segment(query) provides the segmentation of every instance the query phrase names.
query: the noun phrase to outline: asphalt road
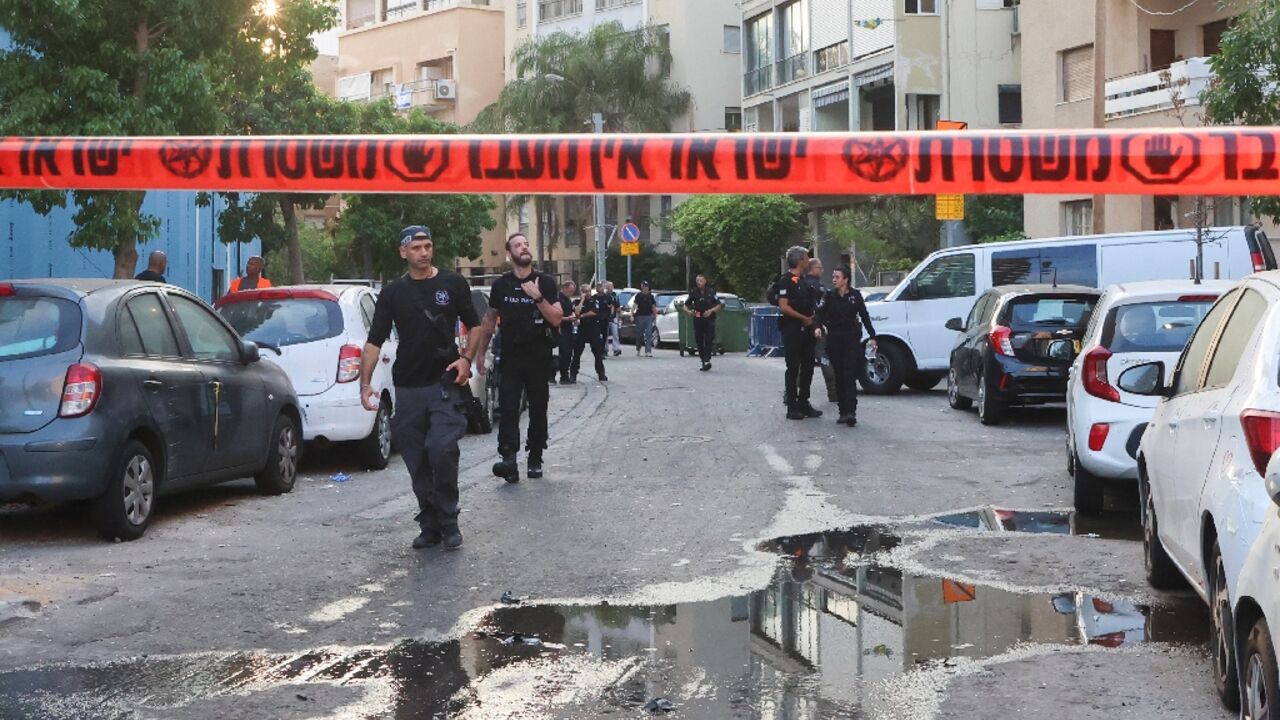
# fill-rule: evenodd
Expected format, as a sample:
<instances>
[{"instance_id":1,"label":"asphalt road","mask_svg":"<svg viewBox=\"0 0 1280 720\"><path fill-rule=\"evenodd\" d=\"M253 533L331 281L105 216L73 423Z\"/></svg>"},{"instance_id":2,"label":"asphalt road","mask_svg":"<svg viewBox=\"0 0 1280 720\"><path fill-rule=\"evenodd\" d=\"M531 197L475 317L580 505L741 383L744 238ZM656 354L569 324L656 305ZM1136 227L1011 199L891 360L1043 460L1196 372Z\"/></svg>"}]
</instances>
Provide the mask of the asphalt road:
<instances>
[{"instance_id":1,"label":"asphalt road","mask_svg":"<svg viewBox=\"0 0 1280 720\"><path fill-rule=\"evenodd\" d=\"M973 414L949 410L942 390L863 400L857 429L836 425L833 405L821 420L788 421L781 409L782 361L720 356L709 374L669 350L644 360L630 352L609 361L610 382L552 388L552 439L545 478L508 485L489 475L497 438L469 436L462 445L463 550L413 551L414 499L398 456L385 472L365 473L340 448L310 453L294 493L273 498L257 496L249 479L162 500L153 526L139 542L108 544L95 538L82 508L0 512L0 718L93 717L594 717L601 714L643 715L645 696L667 695L684 717L746 717L782 707L780 717L978 717L1063 714L1073 718L1227 718L1212 691L1200 629L1208 620L1189 593L1157 594L1145 588L1132 494L1117 493L1105 520L1091 524L1071 517L1061 408L1017 412L1006 427L984 428ZM874 543L823 540L841 551L827 571L777 580L778 556L815 552L776 539L842 528L876 528ZM568 641L529 657L473 632L486 623L528 623ZM998 511L1047 511L1075 535L993 531L979 526ZM1139 626L1117 649L1088 639L1106 629L1092 597L1134 608ZM504 590L526 599L527 618L494 616ZM978 597L930 605L941 578ZM771 658L768 639L785 637L801 661ZM841 650L878 632L889 638L855 654ZM794 628L779 635L772 624L794 604ZM860 566L848 604L830 578L852 578ZM1024 614L1016 629L1000 629L1011 608ZM858 696L844 694L844 674L858 679ZM638 637L635 658L622 651L626 634ZM785 586L790 606L761 591ZM756 667L747 678L714 667ZM878 582L893 598L866 594ZM721 616L750 626L715 625ZM621 621L620 608L642 608Z\"/></svg>"}]
</instances>

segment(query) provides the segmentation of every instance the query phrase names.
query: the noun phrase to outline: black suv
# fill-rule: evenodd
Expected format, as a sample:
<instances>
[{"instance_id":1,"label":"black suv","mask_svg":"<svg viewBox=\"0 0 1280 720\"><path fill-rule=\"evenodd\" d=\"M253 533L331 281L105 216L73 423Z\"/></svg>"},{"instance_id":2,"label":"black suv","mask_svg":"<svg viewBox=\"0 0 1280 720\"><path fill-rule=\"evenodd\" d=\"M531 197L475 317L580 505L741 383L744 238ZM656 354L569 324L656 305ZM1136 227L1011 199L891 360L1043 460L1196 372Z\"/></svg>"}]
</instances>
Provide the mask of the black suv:
<instances>
[{"instance_id":1,"label":"black suv","mask_svg":"<svg viewBox=\"0 0 1280 720\"><path fill-rule=\"evenodd\" d=\"M258 346L241 338L201 299L175 286L133 281L51 279L0 282L0 502L42 503L89 500L96 529L106 538L135 539L144 533L154 513L156 496L253 474L261 492L275 495L293 489L301 450L301 418L293 386L281 367L260 360Z\"/></svg>"},{"instance_id":2,"label":"black suv","mask_svg":"<svg viewBox=\"0 0 1280 720\"><path fill-rule=\"evenodd\" d=\"M967 319L953 318L946 323L946 328L962 332L951 353L948 375L948 398L951 408L964 410L976 403L982 424L993 425L1003 421L1008 406L1064 402L1070 365L1078 352L1093 310L1100 296L1100 290L1082 286L1058 285L1008 285L993 287L978 297Z\"/></svg>"}]
</instances>

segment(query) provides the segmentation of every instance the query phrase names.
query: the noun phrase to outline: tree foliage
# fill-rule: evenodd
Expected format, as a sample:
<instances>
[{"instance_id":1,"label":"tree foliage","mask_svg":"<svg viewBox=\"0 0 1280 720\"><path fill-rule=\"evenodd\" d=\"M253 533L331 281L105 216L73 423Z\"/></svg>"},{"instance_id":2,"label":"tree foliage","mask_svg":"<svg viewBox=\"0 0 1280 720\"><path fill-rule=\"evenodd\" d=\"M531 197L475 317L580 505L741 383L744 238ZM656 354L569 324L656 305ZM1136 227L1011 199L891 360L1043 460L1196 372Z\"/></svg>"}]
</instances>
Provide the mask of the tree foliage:
<instances>
[{"instance_id":1,"label":"tree foliage","mask_svg":"<svg viewBox=\"0 0 1280 720\"><path fill-rule=\"evenodd\" d=\"M974 242L982 243L999 242L1026 238L1024 231L1024 206L1023 197L1019 195L973 195L966 198L965 226Z\"/></svg>"},{"instance_id":2,"label":"tree foliage","mask_svg":"<svg viewBox=\"0 0 1280 720\"><path fill-rule=\"evenodd\" d=\"M904 264L913 264L938 248L941 226L936 219L934 201L932 197L874 196L834 215L828 221L828 229L833 239L856 258L857 269L867 280L873 280L877 271L900 268Z\"/></svg>"},{"instance_id":3,"label":"tree foliage","mask_svg":"<svg viewBox=\"0 0 1280 720\"><path fill-rule=\"evenodd\" d=\"M705 195L692 198L675 209L672 218L672 227L681 237L695 273L703 273L720 288L753 299L759 299L772 278L777 275L781 256L804 222L805 206L788 195Z\"/></svg>"},{"instance_id":4,"label":"tree foliage","mask_svg":"<svg viewBox=\"0 0 1280 720\"><path fill-rule=\"evenodd\" d=\"M1280 0L1252 0L1235 20L1231 28L1222 37L1219 53L1209 58L1214 78L1201 97L1207 120L1216 124L1235 124L1269 126L1280 124L1280 43L1276 42L1280 34ZM1280 197L1271 196L1250 199L1253 212L1280 222Z\"/></svg>"}]
</instances>

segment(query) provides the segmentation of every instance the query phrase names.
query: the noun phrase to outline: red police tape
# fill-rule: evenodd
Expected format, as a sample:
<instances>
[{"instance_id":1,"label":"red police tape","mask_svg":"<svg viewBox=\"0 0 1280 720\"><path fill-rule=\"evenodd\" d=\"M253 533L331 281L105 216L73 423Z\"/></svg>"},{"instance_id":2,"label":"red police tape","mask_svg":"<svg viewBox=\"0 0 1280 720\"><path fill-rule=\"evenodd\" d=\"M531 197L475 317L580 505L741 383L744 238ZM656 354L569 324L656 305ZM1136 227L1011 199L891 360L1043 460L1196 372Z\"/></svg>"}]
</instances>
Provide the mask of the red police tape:
<instances>
[{"instance_id":1,"label":"red police tape","mask_svg":"<svg viewBox=\"0 0 1280 720\"><path fill-rule=\"evenodd\" d=\"M160 190L540 194L672 194L717 193L873 194L1082 193L1212 195L1280 194L1277 148L1280 128L1215 128L1119 131L1043 131L935 133L828 133L503 136L336 136L104 138L0 138L0 189Z\"/></svg>"}]
</instances>

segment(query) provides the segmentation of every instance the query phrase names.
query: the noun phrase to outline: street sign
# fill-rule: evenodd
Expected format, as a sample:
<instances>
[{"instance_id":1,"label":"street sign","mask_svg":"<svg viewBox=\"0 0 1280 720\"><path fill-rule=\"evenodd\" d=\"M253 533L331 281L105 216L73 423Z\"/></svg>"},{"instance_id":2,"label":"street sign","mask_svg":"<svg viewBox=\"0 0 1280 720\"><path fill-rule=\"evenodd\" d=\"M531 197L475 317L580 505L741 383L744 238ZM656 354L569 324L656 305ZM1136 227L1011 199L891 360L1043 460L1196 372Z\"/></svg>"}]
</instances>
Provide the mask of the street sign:
<instances>
[{"instance_id":1,"label":"street sign","mask_svg":"<svg viewBox=\"0 0 1280 720\"><path fill-rule=\"evenodd\" d=\"M963 221L965 217L965 200L964 195L946 194L938 194L936 198L936 219L942 221ZM966 121L937 120L936 129L940 131L956 131L969 129Z\"/></svg>"},{"instance_id":2,"label":"street sign","mask_svg":"<svg viewBox=\"0 0 1280 720\"><path fill-rule=\"evenodd\" d=\"M635 256L640 254L640 242L628 242L624 241L620 245L622 256Z\"/></svg>"},{"instance_id":3,"label":"street sign","mask_svg":"<svg viewBox=\"0 0 1280 720\"><path fill-rule=\"evenodd\" d=\"M621 232L622 240L626 243L635 243L639 241L640 237L640 229L636 224L628 222L622 227Z\"/></svg>"}]
</instances>

